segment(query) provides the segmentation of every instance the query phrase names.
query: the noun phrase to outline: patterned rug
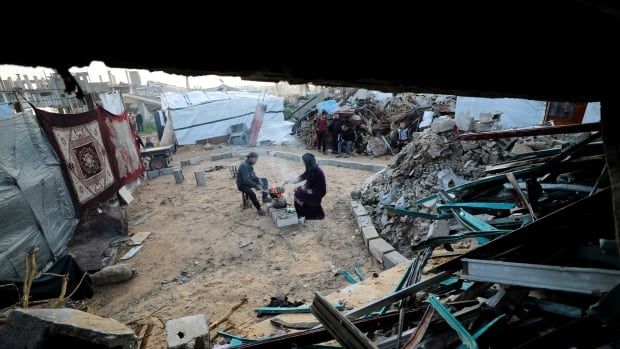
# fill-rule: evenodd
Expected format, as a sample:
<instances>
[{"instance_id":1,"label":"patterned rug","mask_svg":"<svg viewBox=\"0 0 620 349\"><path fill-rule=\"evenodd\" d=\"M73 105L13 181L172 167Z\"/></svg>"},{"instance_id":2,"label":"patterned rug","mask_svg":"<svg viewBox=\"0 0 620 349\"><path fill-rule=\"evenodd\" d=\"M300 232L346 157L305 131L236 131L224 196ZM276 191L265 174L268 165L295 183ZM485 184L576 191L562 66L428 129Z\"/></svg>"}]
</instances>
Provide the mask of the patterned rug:
<instances>
[{"instance_id":1,"label":"patterned rug","mask_svg":"<svg viewBox=\"0 0 620 349\"><path fill-rule=\"evenodd\" d=\"M108 140L108 145L110 157L113 167L117 170L117 174L121 184L124 185L137 179L144 170L140 157L138 145L135 143L136 136L129 123L127 111L120 115L113 114L99 107L100 119L104 127L104 139Z\"/></svg>"},{"instance_id":2,"label":"patterned rug","mask_svg":"<svg viewBox=\"0 0 620 349\"><path fill-rule=\"evenodd\" d=\"M71 184L72 194L78 213L82 213L85 209L94 204L108 199L117 192L119 186L111 165L100 125L99 111L96 110L78 114L56 114L36 109L35 110L39 123L47 135L62 163L68 180Z\"/></svg>"}]
</instances>

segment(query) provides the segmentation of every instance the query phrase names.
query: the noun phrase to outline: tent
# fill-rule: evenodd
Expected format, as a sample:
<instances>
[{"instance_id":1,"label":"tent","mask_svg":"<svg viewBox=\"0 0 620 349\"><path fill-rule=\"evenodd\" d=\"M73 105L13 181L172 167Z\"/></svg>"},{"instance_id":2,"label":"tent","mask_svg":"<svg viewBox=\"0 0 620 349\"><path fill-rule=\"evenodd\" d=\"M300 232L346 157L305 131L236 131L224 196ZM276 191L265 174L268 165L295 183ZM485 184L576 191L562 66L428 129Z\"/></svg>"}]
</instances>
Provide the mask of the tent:
<instances>
[{"instance_id":1,"label":"tent","mask_svg":"<svg viewBox=\"0 0 620 349\"><path fill-rule=\"evenodd\" d=\"M481 113L491 113L500 112L502 113L499 125L501 129L529 127L542 124L544 120L547 102L541 101L511 98L490 98L468 97L457 97L456 108L455 113L457 118L461 115L467 115L472 118L477 119ZM589 102L586 108L583 123L599 122L600 118L600 102Z\"/></svg>"},{"instance_id":2,"label":"tent","mask_svg":"<svg viewBox=\"0 0 620 349\"><path fill-rule=\"evenodd\" d=\"M258 137L258 142L269 141L278 144L290 138L290 131L293 123L284 120L283 107L283 98L262 93L238 92L216 92L193 91L186 93L165 93L161 95L162 109L167 110L170 117L176 138L180 145L190 145L203 140L218 138L225 139L233 125L244 124L249 130L256 110L257 103L263 103L268 105Z\"/></svg>"},{"instance_id":3,"label":"tent","mask_svg":"<svg viewBox=\"0 0 620 349\"><path fill-rule=\"evenodd\" d=\"M59 160L41 130L34 115L16 114L9 118L0 118L0 279L23 278L25 273L25 256L32 248L37 247L37 264L39 271L50 261L60 256L78 223L78 218L67 186L63 177Z\"/></svg>"}]
</instances>

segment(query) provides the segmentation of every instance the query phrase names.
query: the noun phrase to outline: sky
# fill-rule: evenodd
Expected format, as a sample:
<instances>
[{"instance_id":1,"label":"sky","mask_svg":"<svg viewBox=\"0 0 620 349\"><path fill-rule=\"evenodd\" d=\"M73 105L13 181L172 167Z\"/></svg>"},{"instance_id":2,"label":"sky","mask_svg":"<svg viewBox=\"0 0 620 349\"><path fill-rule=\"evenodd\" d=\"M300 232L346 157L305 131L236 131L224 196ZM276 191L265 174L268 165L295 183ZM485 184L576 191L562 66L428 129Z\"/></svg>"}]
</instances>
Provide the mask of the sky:
<instances>
[{"instance_id":1,"label":"sky","mask_svg":"<svg viewBox=\"0 0 620 349\"><path fill-rule=\"evenodd\" d=\"M268 82L245 81L239 77L207 75L203 76L189 77L189 83L191 88L207 88L219 86L223 83L233 87L242 86L273 86L274 83ZM72 67L69 72L88 72L90 81L95 82L99 82L101 77L102 82L109 82L108 71L110 70L118 83L123 82L127 83L126 69L120 68L110 68L100 61L94 61L87 67ZM3 80L9 77L16 81L16 74L42 77L48 76L55 71L52 69L41 67L26 67L11 65L0 65L0 76ZM142 84L146 84L147 81L155 81L181 87L186 87L186 80L185 76L166 73L161 71L153 72L138 69Z\"/></svg>"}]
</instances>

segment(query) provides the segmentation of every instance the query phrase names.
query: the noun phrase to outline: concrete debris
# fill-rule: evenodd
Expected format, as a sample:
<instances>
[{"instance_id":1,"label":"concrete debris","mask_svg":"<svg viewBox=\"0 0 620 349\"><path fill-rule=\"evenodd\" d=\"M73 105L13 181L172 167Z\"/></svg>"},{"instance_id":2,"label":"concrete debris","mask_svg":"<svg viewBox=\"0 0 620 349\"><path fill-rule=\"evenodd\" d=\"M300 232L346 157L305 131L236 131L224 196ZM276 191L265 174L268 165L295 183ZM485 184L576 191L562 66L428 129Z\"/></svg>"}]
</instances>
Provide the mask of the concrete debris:
<instances>
[{"instance_id":1,"label":"concrete debris","mask_svg":"<svg viewBox=\"0 0 620 349\"><path fill-rule=\"evenodd\" d=\"M471 131L473 124L474 118L470 116L469 111L465 112L461 112L455 116L455 121L456 125L459 130L467 132Z\"/></svg>"},{"instance_id":2,"label":"concrete debris","mask_svg":"<svg viewBox=\"0 0 620 349\"><path fill-rule=\"evenodd\" d=\"M333 113L340 115L340 120L353 126L357 136L352 149L359 154L368 153L376 157L377 151L382 154L383 148L375 138L385 137L392 148L398 148L397 130L403 122L410 133L416 130L429 127L434 115L454 115L456 103L456 96L406 93L394 95L351 89L345 89L340 94L328 93L329 97L340 102L340 108ZM306 114L300 117L293 128L293 133L309 148L317 148L315 127L317 115L317 111L314 107ZM331 130L328 135L327 147L333 149ZM330 114L328 120L330 124L334 116ZM451 123L448 121L443 121L439 123Z\"/></svg>"},{"instance_id":3,"label":"concrete debris","mask_svg":"<svg viewBox=\"0 0 620 349\"><path fill-rule=\"evenodd\" d=\"M90 276L95 286L118 283L129 280L135 275L135 269L130 269L128 265L124 264L120 264L116 265L108 266L95 273Z\"/></svg>"},{"instance_id":4,"label":"concrete debris","mask_svg":"<svg viewBox=\"0 0 620 349\"><path fill-rule=\"evenodd\" d=\"M114 348L131 349L138 348L138 339L132 330L115 320L101 317L74 309L60 308L62 309L16 309L10 313L7 324L0 327L0 348L26 348L79 347Z\"/></svg>"},{"instance_id":5,"label":"concrete debris","mask_svg":"<svg viewBox=\"0 0 620 349\"><path fill-rule=\"evenodd\" d=\"M449 131L453 129L456 124L454 120L448 116L446 115L441 116L441 117L434 119L432 123L431 124L431 130L436 133L440 133Z\"/></svg>"},{"instance_id":6,"label":"concrete debris","mask_svg":"<svg viewBox=\"0 0 620 349\"><path fill-rule=\"evenodd\" d=\"M166 335L168 348L173 349L195 349L210 348L209 328L203 314L199 314L170 320L166 321Z\"/></svg>"},{"instance_id":7,"label":"concrete debris","mask_svg":"<svg viewBox=\"0 0 620 349\"><path fill-rule=\"evenodd\" d=\"M388 153L388 148L386 144L380 138L376 137L370 137L368 140L366 148L366 152L370 155L374 157L376 157L384 155Z\"/></svg>"}]
</instances>

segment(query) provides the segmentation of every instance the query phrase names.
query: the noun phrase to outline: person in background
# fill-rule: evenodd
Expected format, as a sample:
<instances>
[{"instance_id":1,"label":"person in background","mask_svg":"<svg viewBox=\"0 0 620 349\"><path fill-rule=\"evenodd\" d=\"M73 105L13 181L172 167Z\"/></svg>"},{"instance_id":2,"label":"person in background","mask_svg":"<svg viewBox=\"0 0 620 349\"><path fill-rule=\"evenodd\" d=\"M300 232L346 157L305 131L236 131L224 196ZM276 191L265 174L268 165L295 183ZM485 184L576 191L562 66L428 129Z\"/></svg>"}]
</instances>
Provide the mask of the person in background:
<instances>
[{"instance_id":1,"label":"person in background","mask_svg":"<svg viewBox=\"0 0 620 349\"><path fill-rule=\"evenodd\" d=\"M302 160L305 166L305 172L297 177L286 180L283 184L295 184L306 180L304 185L296 188L294 192L294 204L298 217L302 223L306 220L319 220L324 219L325 214L321 205L322 198L326 195L326 185L325 176L322 170L318 165L315 156L309 152L302 155Z\"/></svg>"},{"instance_id":2,"label":"person in background","mask_svg":"<svg viewBox=\"0 0 620 349\"><path fill-rule=\"evenodd\" d=\"M326 154L327 138L328 125L327 116L327 111L322 111L321 115L317 120L316 127L317 143L317 147L320 152L322 147L323 154Z\"/></svg>"},{"instance_id":3,"label":"person in background","mask_svg":"<svg viewBox=\"0 0 620 349\"><path fill-rule=\"evenodd\" d=\"M336 157L341 157L342 149L343 145L346 146L346 153L345 157L347 158L351 156L351 147L354 142L356 137L355 132L352 127L352 126L345 123L341 127L340 140L338 144L338 156Z\"/></svg>"},{"instance_id":4,"label":"person in background","mask_svg":"<svg viewBox=\"0 0 620 349\"><path fill-rule=\"evenodd\" d=\"M333 121L331 123L330 127L332 134L332 154L334 154L338 153L338 144L341 131L342 121L340 118L338 113L335 113L333 117Z\"/></svg>"},{"instance_id":5,"label":"person in background","mask_svg":"<svg viewBox=\"0 0 620 349\"><path fill-rule=\"evenodd\" d=\"M402 148L406 146L408 142L408 135L409 131L404 122L400 122L400 126L397 130L398 136L398 149L399 153L402 149Z\"/></svg>"},{"instance_id":6,"label":"person in background","mask_svg":"<svg viewBox=\"0 0 620 349\"><path fill-rule=\"evenodd\" d=\"M263 211L255 193L251 189L262 190L263 202L271 202L268 192L268 182L266 178L258 178L254 172L253 165L256 164L258 158L258 154L254 152L250 152L244 161L239 166L237 171L236 182L238 190L246 194L252 202L256 209L258 215L263 215L267 214Z\"/></svg>"},{"instance_id":7,"label":"person in background","mask_svg":"<svg viewBox=\"0 0 620 349\"><path fill-rule=\"evenodd\" d=\"M151 137L146 137L146 142L145 144L146 148L153 148L154 146L154 144L152 142Z\"/></svg>"},{"instance_id":8,"label":"person in background","mask_svg":"<svg viewBox=\"0 0 620 349\"><path fill-rule=\"evenodd\" d=\"M135 116L137 128L138 132L142 132L144 131L143 127L143 123L144 121L143 117L141 113L137 113L136 118Z\"/></svg>"}]
</instances>

